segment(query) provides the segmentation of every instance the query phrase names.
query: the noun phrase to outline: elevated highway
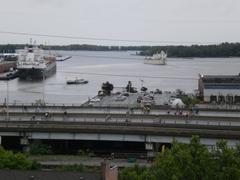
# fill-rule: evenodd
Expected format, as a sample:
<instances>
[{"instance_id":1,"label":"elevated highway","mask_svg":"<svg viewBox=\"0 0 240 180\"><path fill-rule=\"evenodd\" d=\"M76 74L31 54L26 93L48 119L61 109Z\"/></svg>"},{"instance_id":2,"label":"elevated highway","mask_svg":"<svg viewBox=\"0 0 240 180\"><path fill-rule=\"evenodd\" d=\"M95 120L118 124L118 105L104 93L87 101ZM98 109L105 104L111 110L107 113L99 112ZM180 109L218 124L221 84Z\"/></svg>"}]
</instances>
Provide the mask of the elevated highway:
<instances>
[{"instance_id":1,"label":"elevated highway","mask_svg":"<svg viewBox=\"0 0 240 180\"><path fill-rule=\"evenodd\" d=\"M216 141L220 139L227 139L230 146L234 146L238 141L240 137L240 117L238 117L238 113L227 116L214 115L212 111L203 111L209 114L200 114L188 116L174 114L175 110L171 109L169 114L164 110L159 110L155 109L148 114L144 114L140 109L136 109L131 113L126 113L128 109L124 108L111 108L105 109L97 108L63 107L20 107L10 107L7 115L5 111L0 113L0 136L16 136L31 140L43 139L60 140L83 140L106 141L121 141L132 142L155 143L171 143L174 138L179 141L184 142L188 142L192 135L200 135L202 143L210 146L215 145Z\"/></svg>"},{"instance_id":2,"label":"elevated highway","mask_svg":"<svg viewBox=\"0 0 240 180\"><path fill-rule=\"evenodd\" d=\"M10 104L8 107L8 111L11 112L39 112L60 113L66 111L69 113L88 113L117 114L126 114L126 112L131 108L125 107L107 107L109 106L103 107L93 107L89 106L89 107L77 105L71 105L65 106L63 103L62 105L56 104L41 106L29 104ZM201 116L227 117L240 117L240 110L238 109L213 109L199 108L195 107L191 113ZM164 107L153 107L149 113L149 114L156 115L164 115L168 114L172 115L176 114L176 110L175 108L171 108L167 106L162 106ZM141 108L133 108L133 113L136 114L144 114L144 113ZM2 105L0 105L0 112L6 112L7 110L6 106ZM189 113L189 109L181 109L183 115ZM197 110L197 114L196 114L196 110Z\"/></svg>"}]
</instances>

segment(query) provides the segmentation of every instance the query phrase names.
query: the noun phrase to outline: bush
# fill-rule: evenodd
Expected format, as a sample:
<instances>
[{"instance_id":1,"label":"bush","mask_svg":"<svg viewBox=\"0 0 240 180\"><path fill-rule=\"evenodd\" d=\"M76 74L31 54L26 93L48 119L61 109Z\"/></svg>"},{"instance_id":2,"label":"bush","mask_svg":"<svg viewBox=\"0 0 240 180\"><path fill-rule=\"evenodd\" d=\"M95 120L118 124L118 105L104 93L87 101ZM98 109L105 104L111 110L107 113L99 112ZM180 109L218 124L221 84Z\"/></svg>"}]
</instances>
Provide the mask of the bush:
<instances>
[{"instance_id":1,"label":"bush","mask_svg":"<svg viewBox=\"0 0 240 180\"><path fill-rule=\"evenodd\" d=\"M33 162L30 160L28 160L26 155L21 153L14 153L10 151L6 151L5 149L0 146L0 169L13 169L28 170L32 169L33 165Z\"/></svg>"},{"instance_id":2,"label":"bush","mask_svg":"<svg viewBox=\"0 0 240 180\"><path fill-rule=\"evenodd\" d=\"M33 155L47 155L52 154L51 146L50 146L43 144L31 144L30 147L30 154Z\"/></svg>"},{"instance_id":3,"label":"bush","mask_svg":"<svg viewBox=\"0 0 240 180\"><path fill-rule=\"evenodd\" d=\"M186 106L194 106L196 104L200 103L200 100L195 98L193 98L186 96L182 96L181 99Z\"/></svg>"},{"instance_id":4,"label":"bush","mask_svg":"<svg viewBox=\"0 0 240 180\"><path fill-rule=\"evenodd\" d=\"M80 149L80 151L79 149L77 153L79 156L88 157L93 157L95 155L93 151L92 153L92 151L88 149L84 150Z\"/></svg>"}]
</instances>

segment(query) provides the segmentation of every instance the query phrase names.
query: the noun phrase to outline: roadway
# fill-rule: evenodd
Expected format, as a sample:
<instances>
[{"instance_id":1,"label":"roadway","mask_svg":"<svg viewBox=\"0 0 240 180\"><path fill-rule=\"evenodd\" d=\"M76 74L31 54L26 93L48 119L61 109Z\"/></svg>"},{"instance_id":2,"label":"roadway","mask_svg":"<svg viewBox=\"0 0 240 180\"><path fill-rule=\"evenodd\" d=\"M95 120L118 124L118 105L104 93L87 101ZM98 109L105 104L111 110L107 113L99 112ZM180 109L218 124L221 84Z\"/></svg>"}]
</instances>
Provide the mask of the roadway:
<instances>
[{"instance_id":1,"label":"roadway","mask_svg":"<svg viewBox=\"0 0 240 180\"><path fill-rule=\"evenodd\" d=\"M192 113L187 116L184 114L190 111L184 110L182 111L182 115L176 114L176 109L154 109L146 114L140 109L136 109L132 112L125 108L99 108L93 107L57 106L44 106L40 107L28 106L10 106L8 114L6 113L6 109L2 109L2 113L0 110L0 132L43 132L82 133L97 133L120 134L140 134L161 135L184 136L191 136L195 134L201 135L201 137L232 138L240 138L240 112L236 111L231 112L223 111L211 111L202 110L197 114Z\"/></svg>"},{"instance_id":2,"label":"roadway","mask_svg":"<svg viewBox=\"0 0 240 180\"><path fill-rule=\"evenodd\" d=\"M194 116L188 116L169 114L171 115L163 114L152 114L132 113L134 114L115 113L112 111L108 113L84 112L85 113L74 112L68 110L67 114L57 111L47 111L50 112L47 117L45 112L36 112L32 109L28 109L28 112L14 112L10 111L8 118L6 113L0 113L0 121L5 122L6 120L14 122L22 122L26 121L31 122L39 122L43 121L54 122L68 122L66 123L77 122L100 123L133 123L142 124L143 126L147 125L166 124L180 124L184 125L184 124L212 126L240 126L240 117L225 117L203 116L196 115Z\"/></svg>"},{"instance_id":3,"label":"roadway","mask_svg":"<svg viewBox=\"0 0 240 180\"><path fill-rule=\"evenodd\" d=\"M65 122L41 121L36 122L22 121L21 122L17 121L13 122L14 121L0 121L0 132L20 132L31 133L35 132L50 133L93 133L108 134L109 136L115 134L124 134L147 135L164 136L168 135L175 136L185 136L190 137L195 134L201 137L214 138L239 139L240 135L240 126L227 126L211 125L213 126L205 125L179 124L153 124L131 123L117 123L113 122L109 123L103 122L71 122L73 123Z\"/></svg>"},{"instance_id":4,"label":"roadway","mask_svg":"<svg viewBox=\"0 0 240 180\"><path fill-rule=\"evenodd\" d=\"M11 112L15 113L20 112L32 112L30 113L37 112L35 113L41 112L58 113L62 113L65 111L68 113L80 113L109 114L126 114L129 109L125 107L112 108L108 107L91 107L71 106L32 106L28 105L30 106L9 106L8 110L11 114ZM190 113L199 116L203 116L224 117L240 117L240 111L236 111L222 110L223 111L215 110L204 110L198 109L198 113L196 113L196 110L193 110L193 113L186 109L184 109L180 111L182 111L182 115L186 115ZM151 109L151 111L147 114L156 115L167 115L165 114L173 115L178 114L180 113L175 110L177 109ZM133 111L134 114L145 114L145 112L143 112L141 108L135 108ZM1 106L0 107L0 112L5 112L7 111L5 107Z\"/></svg>"}]
</instances>

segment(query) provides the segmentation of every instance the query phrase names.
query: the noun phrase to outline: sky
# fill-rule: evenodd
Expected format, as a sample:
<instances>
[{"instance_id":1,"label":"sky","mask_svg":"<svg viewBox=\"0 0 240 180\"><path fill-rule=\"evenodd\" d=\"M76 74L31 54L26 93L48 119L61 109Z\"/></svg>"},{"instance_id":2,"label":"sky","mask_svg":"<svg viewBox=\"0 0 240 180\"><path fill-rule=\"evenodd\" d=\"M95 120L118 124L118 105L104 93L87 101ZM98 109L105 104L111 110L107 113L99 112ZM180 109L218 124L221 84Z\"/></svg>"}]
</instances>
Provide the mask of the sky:
<instances>
[{"instance_id":1,"label":"sky","mask_svg":"<svg viewBox=\"0 0 240 180\"><path fill-rule=\"evenodd\" d=\"M225 42L240 42L240 0L0 0L0 44L13 43L28 43L30 38L36 40L38 44L60 45L75 44L117 45L157 45L192 44L211 44ZM31 35L7 34L2 32L13 32L31 34L38 34L68 36L73 38L42 37ZM101 39L112 39L111 41ZM119 39L128 41L117 41ZM87 38L93 38L92 40Z\"/></svg>"}]
</instances>

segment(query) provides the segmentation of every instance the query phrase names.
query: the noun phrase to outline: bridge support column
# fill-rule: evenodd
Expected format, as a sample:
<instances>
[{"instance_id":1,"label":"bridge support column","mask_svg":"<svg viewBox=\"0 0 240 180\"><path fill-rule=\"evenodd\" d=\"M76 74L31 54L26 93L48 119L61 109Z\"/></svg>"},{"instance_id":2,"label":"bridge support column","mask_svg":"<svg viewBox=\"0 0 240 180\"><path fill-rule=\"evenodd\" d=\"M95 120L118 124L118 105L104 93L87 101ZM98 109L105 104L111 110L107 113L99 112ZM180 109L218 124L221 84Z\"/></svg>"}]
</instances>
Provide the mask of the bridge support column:
<instances>
[{"instance_id":1,"label":"bridge support column","mask_svg":"<svg viewBox=\"0 0 240 180\"><path fill-rule=\"evenodd\" d=\"M28 137L23 137L20 139L20 143L23 147L23 152L29 152L30 150L29 142Z\"/></svg>"},{"instance_id":2,"label":"bridge support column","mask_svg":"<svg viewBox=\"0 0 240 180\"><path fill-rule=\"evenodd\" d=\"M145 148L147 151L147 157L148 161L153 161L154 155L154 148L153 143L145 143Z\"/></svg>"},{"instance_id":3,"label":"bridge support column","mask_svg":"<svg viewBox=\"0 0 240 180\"><path fill-rule=\"evenodd\" d=\"M69 147L69 140L67 140L64 142L65 144L64 143L66 151L68 151Z\"/></svg>"},{"instance_id":4,"label":"bridge support column","mask_svg":"<svg viewBox=\"0 0 240 180\"><path fill-rule=\"evenodd\" d=\"M160 144L159 143L155 143L155 147L154 150L157 154L160 150Z\"/></svg>"}]
</instances>

